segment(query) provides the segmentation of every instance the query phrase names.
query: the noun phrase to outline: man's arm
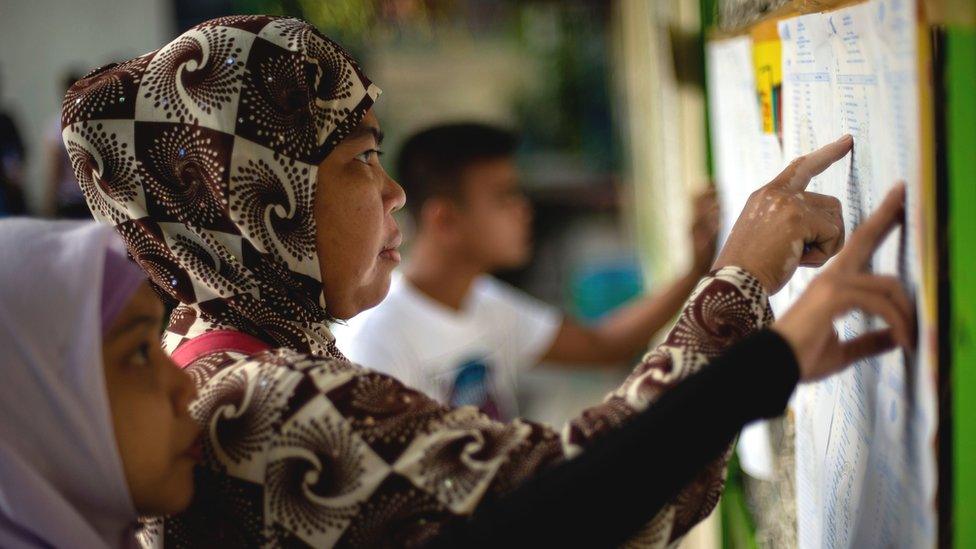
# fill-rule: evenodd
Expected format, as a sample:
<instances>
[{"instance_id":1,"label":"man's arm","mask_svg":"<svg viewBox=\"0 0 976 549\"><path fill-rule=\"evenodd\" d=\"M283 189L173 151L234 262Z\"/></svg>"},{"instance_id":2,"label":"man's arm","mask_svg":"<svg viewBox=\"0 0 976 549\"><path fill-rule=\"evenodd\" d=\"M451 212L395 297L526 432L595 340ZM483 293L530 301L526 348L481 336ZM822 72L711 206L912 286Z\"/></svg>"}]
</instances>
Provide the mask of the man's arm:
<instances>
[{"instance_id":1,"label":"man's arm","mask_svg":"<svg viewBox=\"0 0 976 549\"><path fill-rule=\"evenodd\" d=\"M650 337L666 326L677 314L700 278L697 272L689 272L658 293L637 300L616 311L597 326L587 327L570 317L565 317L552 343L542 360L571 364L617 364L633 358L647 349Z\"/></svg>"},{"instance_id":2,"label":"man's arm","mask_svg":"<svg viewBox=\"0 0 976 549\"><path fill-rule=\"evenodd\" d=\"M588 364L616 364L632 359L646 349L652 336L664 328L679 312L696 284L709 270L715 254L719 217L717 201L713 190L708 190L695 198L690 236L693 247L692 267L686 273L661 291L633 302L616 311L597 326L587 327L566 316L543 360L565 363Z\"/></svg>"}]
</instances>

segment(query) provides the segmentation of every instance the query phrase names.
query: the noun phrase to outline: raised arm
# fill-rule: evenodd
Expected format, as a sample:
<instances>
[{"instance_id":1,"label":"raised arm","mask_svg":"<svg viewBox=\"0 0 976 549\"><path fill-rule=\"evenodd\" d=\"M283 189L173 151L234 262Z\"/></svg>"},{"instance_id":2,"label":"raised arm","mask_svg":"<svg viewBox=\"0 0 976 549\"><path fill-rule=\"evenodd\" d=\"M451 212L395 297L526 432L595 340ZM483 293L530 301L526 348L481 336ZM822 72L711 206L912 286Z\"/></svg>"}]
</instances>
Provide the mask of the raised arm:
<instances>
[{"instance_id":1,"label":"raised arm","mask_svg":"<svg viewBox=\"0 0 976 549\"><path fill-rule=\"evenodd\" d=\"M632 360L646 349L648 341L670 323L680 311L699 281L710 269L715 256L718 225L718 206L714 190L708 190L695 198L689 237L693 251L691 264L686 272L650 295L638 298L611 313L597 325L586 326L569 317L565 318L555 339L543 358L561 364L602 364L615 365Z\"/></svg>"}]
</instances>

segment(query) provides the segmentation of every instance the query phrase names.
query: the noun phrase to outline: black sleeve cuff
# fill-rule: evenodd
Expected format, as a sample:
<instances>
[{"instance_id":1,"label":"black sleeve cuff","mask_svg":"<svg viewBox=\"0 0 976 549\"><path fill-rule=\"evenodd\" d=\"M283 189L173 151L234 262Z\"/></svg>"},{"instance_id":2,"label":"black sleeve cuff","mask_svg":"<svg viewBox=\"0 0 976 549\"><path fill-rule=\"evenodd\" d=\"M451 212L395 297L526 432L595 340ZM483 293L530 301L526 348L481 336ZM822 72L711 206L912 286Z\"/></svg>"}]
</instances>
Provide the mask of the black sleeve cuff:
<instances>
[{"instance_id":1,"label":"black sleeve cuff","mask_svg":"<svg viewBox=\"0 0 976 549\"><path fill-rule=\"evenodd\" d=\"M741 387L745 402L743 410L747 415L746 420L776 417L783 413L793 391L799 380L799 366L792 348L786 340L776 332L770 329L765 329L737 345L727 354L725 362L741 376L735 383ZM735 357L734 354L746 352L747 356Z\"/></svg>"}]
</instances>

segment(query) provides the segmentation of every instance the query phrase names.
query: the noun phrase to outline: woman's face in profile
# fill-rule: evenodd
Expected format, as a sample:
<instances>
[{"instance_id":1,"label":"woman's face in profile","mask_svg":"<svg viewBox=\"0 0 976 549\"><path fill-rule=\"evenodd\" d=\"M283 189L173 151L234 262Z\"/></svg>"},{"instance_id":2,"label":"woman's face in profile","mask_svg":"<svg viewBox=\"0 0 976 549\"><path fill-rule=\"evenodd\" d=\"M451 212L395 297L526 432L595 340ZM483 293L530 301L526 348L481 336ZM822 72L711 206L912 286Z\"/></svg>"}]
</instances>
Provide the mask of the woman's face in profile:
<instances>
[{"instance_id":1,"label":"woman's face in profile","mask_svg":"<svg viewBox=\"0 0 976 549\"><path fill-rule=\"evenodd\" d=\"M377 118L370 109L359 125L339 144L319 166L315 202L316 240L327 310L333 318L348 319L382 301L389 288L392 271L399 263L400 232L392 214L405 205L404 191L386 172L379 161L379 148L382 136Z\"/></svg>"},{"instance_id":2,"label":"woman's face in profile","mask_svg":"<svg viewBox=\"0 0 976 549\"><path fill-rule=\"evenodd\" d=\"M144 283L117 317L102 340L104 372L116 441L133 503L140 514L157 515L173 513L184 509L190 502L193 492L193 468L200 458L200 428L191 418L187 406L197 394L190 376L178 368L161 349L160 338L164 309L148 284Z\"/></svg>"}]
</instances>

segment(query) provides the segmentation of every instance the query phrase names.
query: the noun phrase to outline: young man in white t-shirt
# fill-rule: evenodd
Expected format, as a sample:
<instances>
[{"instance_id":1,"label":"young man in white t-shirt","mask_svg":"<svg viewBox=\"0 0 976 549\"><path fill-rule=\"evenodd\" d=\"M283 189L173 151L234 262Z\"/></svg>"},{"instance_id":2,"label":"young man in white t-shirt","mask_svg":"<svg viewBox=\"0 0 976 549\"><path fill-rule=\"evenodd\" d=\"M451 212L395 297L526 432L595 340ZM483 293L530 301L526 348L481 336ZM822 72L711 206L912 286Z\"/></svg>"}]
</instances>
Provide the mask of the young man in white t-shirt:
<instances>
[{"instance_id":1,"label":"young man in white t-shirt","mask_svg":"<svg viewBox=\"0 0 976 549\"><path fill-rule=\"evenodd\" d=\"M696 201L693 227L694 261L687 273L655 295L634 300L593 327L584 326L562 312L490 276L489 272L521 266L529 260L531 245L531 209L521 190L514 157L517 136L499 128L474 123L436 126L415 135L406 141L397 162L399 180L407 194L407 202L416 223L416 237L407 263L381 304L355 318L339 337L339 348L353 361L397 377L408 385L451 405L473 404L495 418L506 419L516 415L515 389L520 370L546 360L564 364L617 364L645 350L651 336L671 320L713 261L718 220L715 197L709 193Z\"/></svg>"}]
</instances>

